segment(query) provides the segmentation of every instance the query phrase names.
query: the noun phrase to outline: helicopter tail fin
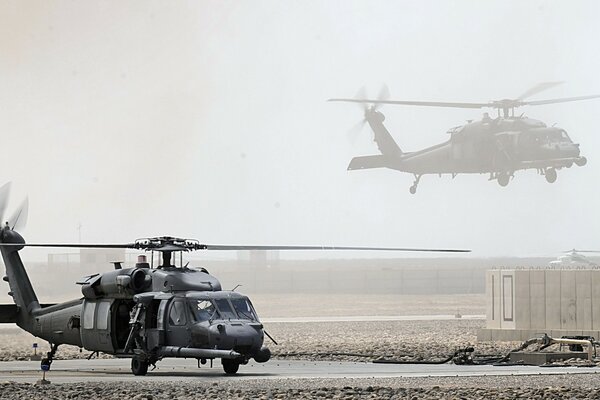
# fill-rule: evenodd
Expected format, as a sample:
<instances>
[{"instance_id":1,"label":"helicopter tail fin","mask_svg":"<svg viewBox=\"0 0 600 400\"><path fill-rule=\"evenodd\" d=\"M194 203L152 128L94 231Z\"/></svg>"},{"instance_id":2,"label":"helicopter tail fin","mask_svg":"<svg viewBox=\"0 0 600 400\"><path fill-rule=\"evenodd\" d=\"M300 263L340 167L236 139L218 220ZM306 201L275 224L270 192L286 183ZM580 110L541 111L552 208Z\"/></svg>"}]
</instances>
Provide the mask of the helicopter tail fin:
<instances>
[{"instance_id":1,"label":"helicopter tail fin","mask_svg":"<svg viewBox=\"0 0 600 400\"><path fill-rule=\"evenodd\" d=\"M20 246L14 247L1 246L0 251L4 262L6 275L3 280L8 282L10 289L9 295L11 295L16 306L16 314L14 307L2 309L4 315L0 320L13 320L20 326L28 325L32 320L32 312L40 308L40 305L32 285L19 254ZM5 227L0 233L0 242L13 244L24 243L23 239L17 232Z\"/></svg>"},{"instance_id":2,"label":"helicopter tail fin","mask_svg":"<svg viewBox=\"0 0 600 400\"><path fill-rule=\"evenodd\" d=\"M403 152L394 140L390 133L383 124L385 117L382 113L374 109L368 109L365 113L365 117L374 133L374 139L382 155L389 157L397 157L402 156Z\"/></svg>"}]
</instances>

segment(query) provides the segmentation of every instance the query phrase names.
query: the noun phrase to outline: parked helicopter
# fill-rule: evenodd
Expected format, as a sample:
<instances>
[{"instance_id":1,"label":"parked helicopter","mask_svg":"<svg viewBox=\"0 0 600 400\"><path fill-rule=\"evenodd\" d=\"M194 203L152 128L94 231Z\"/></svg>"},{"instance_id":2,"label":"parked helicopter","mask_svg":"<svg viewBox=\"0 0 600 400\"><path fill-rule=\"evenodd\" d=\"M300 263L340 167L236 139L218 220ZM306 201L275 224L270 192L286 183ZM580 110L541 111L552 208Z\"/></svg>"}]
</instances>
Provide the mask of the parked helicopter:
<instances>
[{"instance_id":1,"label":"parked helicopter","mask_svg":"<svg viewBox=\"0 0 600 400\"><path fill-rule=\"evenodd\" d=\"M580 253L600 253L600 251L596 250L582 250L572 249L564 252L564 254L560 256L555 260L549 262L549 267L595 267L598 265L593 262L582 254Z\"/></svg>"},{"instance_id":2,"label":"parked helicopter","mask_svg":"<svg viewBox=\"0 0 600 400\"><path fill-rule=\"evenodd\" d=\"M15 305L0 305L0 323L15 323L24 330L49 342L52 349L42 361L42 369L49 370L58 346L64 344L73 345L94 352L101 352L131 359L131 369L134 375L145 375L156 362L167 357L194 358L203 364L220 358L225 374L235 374L241 364L246 364L252 357L257 363L270 360L271 352L264 344L264 335L272 339L265 330L249 298L234 291L223 290L220 282L204 268L195 269L183 264L182 253L199 250L358 250L460 252L466 250L362 247L209 245L193 240L166 236L140 239L132 243L118 244L43 244L27 243L14 227L19 226L21 211L0 230L0 249L6 270L4 281L8 282ZM26 246L33 247L111 248L120 248L159 252L163 261L157 266L148 263L144 255L138 257L138 263L132 268L123 268L121 263L114 263L114 271L94 274L81 280L83 298L52 305L40 304L18 252ZM181 265L174 265L178 254Z\"/></svg>"},{"instance_id":3,"label":"parked helicopter","mask_svg":"<svg viewBox=\"0 0 600 400\"><path fill-rule=\"evenodd\" d=\"M385 86L377 99L367 99L363 92L356 98L334 98L327 101L360 103L364 105L364 117L363 124L367 121L374 133L374 139L381 154L352 158L347 170L379 168L388 168L413 174L416 178L410 189L410 194L415 194L421 177L427 174L451 174L453 178L460 173L490 173L489 180L497 180L501 187L507 186L517 170L536 169L550 183L556 182L558 169L574 165L585 166L587 159L580 155L579 144L573 143L565 130L554 126L549 127L543 122L520 115L515 117L515 108L527 105L541 105L577 101L596 98L600 95L594 95L533 101L525 101L525 99L560 83L558 82L546 82L529 89L516 99L506 99L480 103L407 101L388 100L389 92ZM483 118L448 130L450 137L448 141L414 152L403 152L383 124L385 117L378 109L382 104L462 108L495 108L498 112L497 118L491 118L488 113L484 113Z\"/></svg>"}]
</instances>

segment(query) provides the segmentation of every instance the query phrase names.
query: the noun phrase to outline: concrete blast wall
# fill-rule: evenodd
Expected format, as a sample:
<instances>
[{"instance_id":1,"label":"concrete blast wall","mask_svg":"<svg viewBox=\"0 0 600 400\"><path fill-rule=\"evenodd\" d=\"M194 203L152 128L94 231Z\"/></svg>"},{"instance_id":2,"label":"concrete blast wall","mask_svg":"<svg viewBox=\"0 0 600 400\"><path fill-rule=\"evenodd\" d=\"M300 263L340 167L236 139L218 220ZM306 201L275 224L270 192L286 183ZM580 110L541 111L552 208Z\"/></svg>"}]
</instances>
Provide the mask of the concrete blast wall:
<instances>
[{"instance_id":1,"label":"concrete blast wall","mask_svg":"<svg viewBox=\"0 0 600 400\"><path fill-rule=\"evenodd\" d=\"M478 340L523 340L544 333L556 337L567 335L578 335L600 337L600 270L495 270L486 272L486 327L478 333Z\"/></svg>"}]
</instances>

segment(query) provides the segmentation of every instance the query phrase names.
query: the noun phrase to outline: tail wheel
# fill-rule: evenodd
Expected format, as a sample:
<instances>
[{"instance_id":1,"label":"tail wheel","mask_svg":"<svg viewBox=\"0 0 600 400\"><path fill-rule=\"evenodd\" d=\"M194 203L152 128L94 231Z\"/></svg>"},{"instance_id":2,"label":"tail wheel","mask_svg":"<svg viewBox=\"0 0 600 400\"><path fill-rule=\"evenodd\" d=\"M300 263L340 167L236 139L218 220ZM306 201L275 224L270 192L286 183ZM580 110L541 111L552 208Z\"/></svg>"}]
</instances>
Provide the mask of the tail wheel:
<instances>
[{"instance_id":1,"label":"tail wheel","mask_svg":"<svg viewBox=\"0 0 600 400\"><path fill-rule=\"evenodd\" d=\"M547 182L549 183L553 183L556 181L557 177L557 173L555 168L548 168L545 172L545 177Z\"/></svg>"},{"instance_id":2,"label":"tail wheel","mask_svg":"<svg viewBox=\"0 0 600 400\"><path fill-rule=\"evenodd\" d=\"M411 186L411 188L410 186L409 191L411 194L415 194L417 190L417 186L415 185Z\"/></svg>"},{"instance_id":3,"label":"tail wheel","mask_svg":"<svg viewBox=\"0 0 600 400\"><path fill-rule=\"evenodd\" d=\"M133 357L131 363L131 367L133 374L137 376L141 376L146 375L148 371L149 364L148 362L137 357Z\"/></svg>"},{"instance_id":4,"label":"tail wheel","mask_svg":"<svg viewBox=\"0 0 600 400\"><path fill-rule=\"evenodd\" d=\"M239 368L240 363L236 360L226 359L222 359L222 364L224 371L227 375L232 375L237 373Z\"/></svg>"},{"instance_id":5,"label":"tail wheel","mask_svg":"<svg viewBox=\"0 0 600 400\"><path fill-rule=\"evenodd\" d=\"M502 187L506 187L508 184L510 180L510 177L508 173L499 173L497 177L498 184Z\"/></svg>"}]
</instances>

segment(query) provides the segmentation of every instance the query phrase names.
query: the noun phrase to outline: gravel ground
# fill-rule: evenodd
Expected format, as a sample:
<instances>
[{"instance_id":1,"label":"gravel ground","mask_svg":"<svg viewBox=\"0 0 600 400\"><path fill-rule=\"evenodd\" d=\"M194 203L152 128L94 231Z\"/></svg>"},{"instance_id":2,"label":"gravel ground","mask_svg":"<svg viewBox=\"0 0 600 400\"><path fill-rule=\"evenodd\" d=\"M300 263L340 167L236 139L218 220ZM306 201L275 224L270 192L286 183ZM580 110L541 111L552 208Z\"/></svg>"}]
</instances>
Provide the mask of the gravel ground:
<instances>
[{"instance_id":1,"label":"gravel ground","mask_svg":"<svg viewBox=\"0 0 600 400\"><path fill-rule=\"evenodd\" d=\"M321 399L325 398L344 399L511 399L519 398L532 399L600 399L599 378L595 375L571 376L497 377L471 378L409 378L401 380L395 379L349 379L327 380L316 379L294 380L276 380L237 381L233 379L219 383L214 382L189 384L140 382L128 383L51 384L41 386L11 382L0 383L0 399L56 399L89 398L118 399L128 398L137 399L186 399L199 398L224 399L238 398L267 399Z\"/></svg>"},{"instance_id":2,"label":"gravel ground","mask_svg":"<svg viewBox=\"0 0 600 400\"><path fill-rule=\"evenodd\" d=\"M476 343L476 330L484 326L484 320L465 320L457 319L440 321L409 321L289 323L268 323L266 328L280 345L275 345L267 340L267 344L276 358L288 359L366 361L377 358L436 359L443 358L451 354L457 349L473 345L479 355L492 355L505 354L520 344L515 342L493 343ZM27 360L32 353L32 343L36 341L40 345L38 352L49 352L49 345L18 329L0 329L0 361ZM90 355L89 351L80 352L78 348L71 346L60 346L56 359L84 358ZM357 355L364 355L369 357L361 357Z\"/></svg>"}]
</instances>

